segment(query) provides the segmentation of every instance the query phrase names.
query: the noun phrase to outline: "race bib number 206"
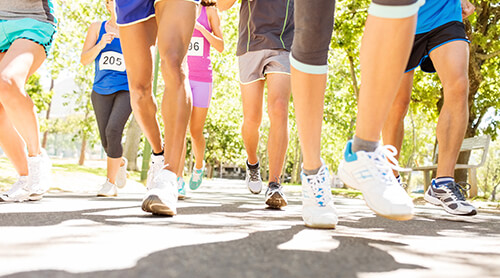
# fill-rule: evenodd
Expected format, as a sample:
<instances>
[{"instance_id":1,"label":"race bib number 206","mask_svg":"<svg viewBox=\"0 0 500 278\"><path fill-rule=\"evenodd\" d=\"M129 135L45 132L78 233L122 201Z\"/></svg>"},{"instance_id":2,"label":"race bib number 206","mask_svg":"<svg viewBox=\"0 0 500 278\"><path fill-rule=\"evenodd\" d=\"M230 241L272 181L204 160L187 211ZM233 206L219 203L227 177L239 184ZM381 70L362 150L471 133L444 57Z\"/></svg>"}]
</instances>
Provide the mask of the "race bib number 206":
<instances>
[{"instance_id":1,"label":"race bib number 206","mask_svg":"<svg viewBox=\"0 0 500 278\"><path fill-rule=\"evenodd\" d=\"M102 53L99 62L99 66L100 70L108 70L121 71L125 71L126 69L123 56L122 54L114 51L108 51Z\"/></svg>"}]
</instances>

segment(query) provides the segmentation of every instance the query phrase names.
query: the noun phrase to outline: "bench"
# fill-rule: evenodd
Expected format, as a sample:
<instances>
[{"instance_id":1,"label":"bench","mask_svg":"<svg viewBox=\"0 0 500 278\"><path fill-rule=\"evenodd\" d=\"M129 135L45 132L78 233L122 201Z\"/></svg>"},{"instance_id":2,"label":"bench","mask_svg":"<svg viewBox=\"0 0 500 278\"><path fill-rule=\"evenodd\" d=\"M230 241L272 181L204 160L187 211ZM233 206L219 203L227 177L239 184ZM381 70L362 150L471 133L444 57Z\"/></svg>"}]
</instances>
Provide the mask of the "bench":
<instances>
[{"instance_id":1,"label":"bench","mask_svg":"<svg viewBox=\"0 0 500 278\"><path fill-rule=\"evenodd\" d=\"M461 147L460 152L476 150L482 150L482 154L480 162L477 164L456 164L455 169L468 169L468 182L471 186L469 193L469 197L473 197L477 196L478 191L477 182L477 168L481 167L485 163L488 152L488 149L490 141L490 136L486 135L481 136L469 138L464 139ZM427 166L415 167L410 170L415 171L422 171L424 175L424 192L427 192L428 187L431 183L431 172L437 170L438 150L437 148L433 158L433 165Z\"/></svg>"}]
</instances>

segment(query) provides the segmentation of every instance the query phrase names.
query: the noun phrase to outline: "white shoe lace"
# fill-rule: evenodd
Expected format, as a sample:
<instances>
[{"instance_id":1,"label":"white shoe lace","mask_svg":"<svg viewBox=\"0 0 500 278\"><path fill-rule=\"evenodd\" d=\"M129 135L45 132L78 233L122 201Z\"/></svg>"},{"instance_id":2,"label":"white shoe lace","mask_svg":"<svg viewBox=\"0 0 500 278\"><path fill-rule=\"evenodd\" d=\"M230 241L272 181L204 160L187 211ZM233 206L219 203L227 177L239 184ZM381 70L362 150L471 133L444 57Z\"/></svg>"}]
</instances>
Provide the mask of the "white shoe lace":
<instances>
[{"instance_id":1,"label":"white shoe lace","mask_svg":"<svg viewBox=\"0 0 500 278\"><path fill-rule=\"evenodd\" d=\"M397 150L394 146L390 145L385 145L383 146L379 146L373 153L367 152L369 158L374 161L381 178L386 182L389 183L392 181L391 177L392 173L392 170L396 170L402 172L406 172L411 170L409 169L400 167L397 160L394 156L397 154Z\"/></svg>"},{"instance_id":2,"label":"white shoe lace","mask_svg":"<svg viewBox=\"0 0 500 278\"><path fill-rule=\"evenodd\" d=\"M329 188L328 184L328 167L322 166L317 174L313 175L305 176L307 182L310 186L314 195L316 201L318 205L322 207L326 206L331 200L331 193L324 189Z\"/></svg>"}]
</instances>

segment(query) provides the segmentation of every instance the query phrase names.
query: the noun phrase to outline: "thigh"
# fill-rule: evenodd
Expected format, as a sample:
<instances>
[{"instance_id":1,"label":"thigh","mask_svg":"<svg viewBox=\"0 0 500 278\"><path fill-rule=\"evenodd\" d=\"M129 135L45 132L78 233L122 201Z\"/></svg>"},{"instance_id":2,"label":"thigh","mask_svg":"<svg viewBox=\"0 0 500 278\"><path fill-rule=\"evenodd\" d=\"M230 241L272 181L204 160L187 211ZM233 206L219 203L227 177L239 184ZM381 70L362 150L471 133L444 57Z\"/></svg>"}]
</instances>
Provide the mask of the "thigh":
<instances>
[{"instance_id":1,"label":"thigh","mask_svg":"<svg viewBox=\"0 0 500 278\"><path fill-rule=\"evenodd\" d=\"M127 77L133 94L135 89L144 87L148 88L151 86L153 65L151 47L155 45L157 28L155 19L151 18L143 22L125 26L120 26L120 39L127 70Z\"/></svg>"},{"instance_id":2,"label":"thigh","mask_svg":"<svg viewBox=\"0 0 500 278\"><path fill-rule=\"evenodd\" d=\"M206 119L208 112L208 108L194 107L193 108L190 120L190 130L192 135L195 132L203 133L203 131Z\"/></svg>"},{"instance_id":3,"label":"thigh","mask_svg":"<svg viewBox=\"0 0 500 278\"><path fill-rule=\"evenodd\" d=\"M273 109L275 104L276 105L288 107L288 104L290 100L291 90L291 82L290 75L285 73L274 73L267 75L268 100L268 109Z\"/></svg>"},{"instance_id":4,"label":"thigh","mask_svg":"<svg viewBox=\"0 0 500 278\"><path fill-rule=\"evenodd\" d=\"M93 91L91 94L91 101L94 109L94 113L95 113L99 131L101 135L101 138L105 136L105 130L108 124L110 116L112 111L114 100L114 95L101 95Z\"/></svg>"},{"instance_id":5,"label":"thigh","mask_svg":"<svg viewBox=\"0 0 500 278\"><path fill-rule=\"evenodd\" d=\"M13 79L21 89L22 88L30 75L32 75L41 65L45 59L45 51L42 46L32 41L25 39L18 39L13 42L8 51L4 53L0 61L0 75L4 78Z\"/></svg>"},{"instance_id":6,"label":"thigh","mask_svg":"<svg viewBox=\"0 0 500 278\"><path fill-rule=\"evenodd\" d=\"M247 84L241 84L242 103L243 109L243 113L244 117L250 117L255 119L253 120L259 120L254 117L260 117L262 113L263 99L263 95L265 80L260 80Z\"/></svg>"},{"instance_id":7,"label":"thigh","mask_svg":"<svg viewBox=\"0 0 500 278\"><path fill-rule=\"evenodd\" d=\"M180 0L164 0L156 3L156 16L158 27L158 46L160 53L169 55L174 54L179 57L185 57L187 52L188 46L192 36L196 18L196 5L194 1Z\"/></svg>"},{"instance_id":8,"label":"thigh","mask_svg":"<svg viewBox=\"0 0 500 278\"><path fill-rule=\"evenodd\" d=\"M468 78L469 52L469 42L457 40L459 41L452 41L437 48L430 53L430 56L433 62L434 66L443 85L444 88L450 83L456 82L458 80L463 80Z\"/></svg>"},{"instance_id":9,"label":"thigh","mask_svg":"<svg viewBox=\"0 0 500 278\"><path fill-rule=\"evenodd\" d=\"M193 100L193 107L204 108L209 108L212 92L212 83L210 82L202 82L190 80L191 92L192 92Z\"/></svg>"}]
</instances>

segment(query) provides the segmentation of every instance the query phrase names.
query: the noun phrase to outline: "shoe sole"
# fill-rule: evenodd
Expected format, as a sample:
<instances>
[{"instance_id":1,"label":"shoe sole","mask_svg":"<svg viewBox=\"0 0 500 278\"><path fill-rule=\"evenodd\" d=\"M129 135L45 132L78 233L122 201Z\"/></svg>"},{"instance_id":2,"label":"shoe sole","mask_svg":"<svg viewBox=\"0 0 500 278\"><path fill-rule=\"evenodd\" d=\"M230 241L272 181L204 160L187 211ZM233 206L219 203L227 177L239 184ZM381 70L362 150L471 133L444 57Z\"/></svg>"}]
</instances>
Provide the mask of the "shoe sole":
<instances>
[{"instance_id":1,"label":"shoe sole","mask_svg":"<svg viewBox=\"0 0 500 278\"><path fill-rule=\"evenodd\" d=\"M161 201L161 200L158 196L154 195L150 195L143 201L142 206L142 210L146 212L149 212L153 214L159 215L174 216L175 212Z\"/></svg>"},{"instance_id":2,"label":"shoe sole","mask_svg":"<svg viewBox=\"0 0 500 278\"><path fill-rule=\"evenodd\" d=\"M332 229L336 228L336 224L309 224L305 223L305 226L310 228L321 229Z\"/></svg>"},{"instance_id":3,"label":"shoe sole","mask_svg":"<svg viewBox=\"0 0 500 278\"><path fill-rule=\"evenodd\" d=\"M267 199L265 203L266 204L271 208L275 209L279 209L283 207L287 206L287 204L286 200L284 200L278 192L274 192L272 196Z\"/></svg>"},{"instance_id":4,"label":"shoe sole","mask_svg":"<svg viewBox=\"0 0 500 278\"><path fill-rule=\"evenodd\" d=\"M178 195L178 200L183 200L187 197L185 195Z\"/></svg>"},{"instance_id":5,"label":"shoe sole","mask_svg":"<svg viewBox=\"0 0 500 278\"><path fill-rule=\"evenodd\" d=\"M424 200L429 203L436 206L440 206L448 213L453 215L462 216L473 216L477 214L477 210L464 214L460 213L456 213L456 212L450 209L437 198L434 197L429 195L426 193L424 196Z\"/></svg>"},{"instance_id":6,"label":"shoe sole","mask_svg":"<svg viewBox=\"0 0 500 278\"><path fill-rule=\"evenodd\" d=\"M43 193L41 194L31 194L28 199L30 201L38 201L42 199L44 194Z\"/></svg>"},{"instance_id":7,"label":"shoe sole","mask_svg":"<svg viewBox=\"0 0 500 278\"><path fill-rule=\"evenodd\" d=\"M393 215L388 215L381 213L375 209L367 202L365 198L363 198L365 202L366 205L374 212L378 215L388 219L400 221L406 221L411 220L414 216L413 214ZM363 192L357 188L350 185L356 183L340 166L338 172L339 177L344 183L347 187Z\"/></svg>"},{"instance_id":8,"label":"shoe sole","mask_svg":"<svg viewBox=\"0 0 500 278\"><path fill-rule=\"evenodd\" d=\"M104 194L98 194L95 196L100 197L115 197L118 195L116 194L112 195Z\"/></svg>"}]
</instances>

